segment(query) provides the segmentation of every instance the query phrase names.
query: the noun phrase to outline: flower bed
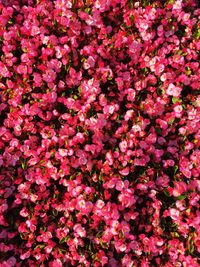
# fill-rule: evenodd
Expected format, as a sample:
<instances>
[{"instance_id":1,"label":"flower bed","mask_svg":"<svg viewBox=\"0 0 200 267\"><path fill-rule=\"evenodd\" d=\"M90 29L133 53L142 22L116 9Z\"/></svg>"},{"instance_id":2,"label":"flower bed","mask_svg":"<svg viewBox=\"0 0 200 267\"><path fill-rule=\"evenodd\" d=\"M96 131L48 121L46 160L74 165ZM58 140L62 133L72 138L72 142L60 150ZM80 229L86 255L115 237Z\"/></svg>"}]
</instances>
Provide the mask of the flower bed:
<instances>
[{"instance_id":1,"label":"flower bed","mask_svg":"<svg viewBox=\"0 0 200 267\"><path fill-rule=\"evenodd\" d=\"M24 0L10 1L2 0L0 4L0 261L0 267L23 266L48 266L52 267L71 266L145 267L149 266L184 267L200 267L200 93L200 70L199 66L200 52L200 9L197 1L191 0L164 1L142 0L138 1L128 0Z\"/></svg>"}]
</instances>

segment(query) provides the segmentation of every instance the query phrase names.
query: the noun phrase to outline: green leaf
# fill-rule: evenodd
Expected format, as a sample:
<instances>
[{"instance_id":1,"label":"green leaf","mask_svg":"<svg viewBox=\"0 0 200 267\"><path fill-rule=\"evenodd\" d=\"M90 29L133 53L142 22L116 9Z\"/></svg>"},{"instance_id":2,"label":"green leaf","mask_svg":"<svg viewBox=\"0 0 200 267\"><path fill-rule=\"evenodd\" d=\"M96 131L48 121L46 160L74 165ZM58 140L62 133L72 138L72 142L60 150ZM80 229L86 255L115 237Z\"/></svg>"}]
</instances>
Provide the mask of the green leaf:
<instances>
[{"instance_id":1,"label":"green leaf","mask_svg":"<svg viewBox=\"0 0 200 267\"><path fill-rule=\"evenodd\" d=\"M188 248L188 249L191 255L192 253L193 255L195 248L193 242L191 242Z\"/></svg>"},{"instance_id":2,"label":"green leaf","mask_svg":"<svg viewBox=\"0 0 200 267\"><path fill-rule=\"evenodd\" d=\"M85 9L85 12L89 14L90 16L92 9L88 7L88 8Z\"/></svg>"},{"instance_id":3,"label":"green leaf","mask_svg":"<svg viewBox=\"0 0 200 267\"><path fill-rule=\"evenodd\" d=\"M178 224L177 223L173 223L171 226L171 228L173 228L174 233L178 228Z\"/></svg>"},{"instance_id":4,"label":"green leaf","mask_svg":"<svg viewBox=\"0 0 200 267\"><path fill-rule=\"evenodd\" d=\"M133 15L130 15L130 18L133 23L135 19Z\"/></svg>"},{"instance_id":5,"label":"green leaf","mask_svg":"<svg viewBox=\"0 0 200 267\"><path fill-rule=\"evenodd\" d=\"M168 189L164 189L163 192L167 197L170 197L170 195L168 191L166 190Z\"/></svg>"},{"instance_id":6,"label":"green leaf","mask_svg":"<svg viewBox=\"0 0 200 267\"><path fill-rule=\"evenodd\" d=\"M40 244L36 246L35 249L38 248L42 249L43 248L47 245L44 244Z\"/></svg>"},{"instance_id":7,"label":"green leaf","mask_svg":"<svg viewBox=\"0 0 200 267\"><path fill-rule=\"evenodd\" d=\"M77 100L75 99L78 99L78 97L79 96L75 95L74 94L73 99Z\"/></svg>"},{"instance_id":8,"label":"green leaf","mask_svg":"<svg viewBox=\"0 0 200 267\"><path fill-rule=\"evenodd\" d=\"M178 232L174 232L174 237L179 237L179 236Z\"/></svg>"},{"instance_id":9,"label":"green leaf","mask_svg":"<svg viewBox=\"0 0 200 267\"><path fill-rule=\"evenodd\" d=\"M200 29L198 29L198 31L197 36L199 40L200 37Z\"/></svg>"},{"instance_id":10,"label":"green leaf","mask_svg":"<svg viewBox=\"0 0 200 267\"><path fill-rule=\"evenodd\" d=\"M178 200L182 200L186 198L187 196L187 194L183 194L175 198Z\"/></svg>"},{"instance_id":11,"label":"green leaf","mask_svg":"<svg viewBox=\"0 0 200 267\"><path fill-rule=\"evenodd\" d=\"M175 97L172 97L172 102L173 104L177 103L181 103L182 101L182 100Z\"/></svg>"},{"instance_id":12,"label":"green leaf","mask_svg":"<svg viewBox=\"0 0 200 267\"><path fill-rule=\"evenodd\" d=\"M129 0L129 5L131 9L132 9L134 5L134 1L133 0Z\"/></svg>"},{"instance_id":13,"label":"green leaf","mask_svg":"<svg viewBox=\"0 0 200 267\"><path fill-rule=\"evenodd\" d=\"M198 29L194 34L194 38L196 39L200 39L200 29Z\"/></svg>"},{"instance_id":14,"label":"green leaf","mask_svg":"<svg viewBox=\"0 0 200 267\"><path fill-rule=\"evenodd\" d=\"M69 109L69 113L73 116L75 115L75 113L73 109Z\"/></svg>"},{"instance_id":15,"label":"green leaf","mask_svg":"<svg viewBox=\"0 0 200 267\"><path fill-rule=\"evenodd\" d=\"M26 239L26 235L24 233L20 233L20 237L22 240Z\"/></svg>"},{"instance_id":16,"label":"green leaf","mask_svg":"<svg viewBox=\"0 0 200 267\"><path fill-rule=\"evenodd\" d=\"M22 169L25 170L27 169L27 163L25 159L20 159Z\"/></svg>"},{"instance_id":17,"label":"green leaf","mask_svg":"<svg viewBox=\"0 0 200 267\"><path fill-rule=\"evenodd\" d=\"M176 173L179 168L177 165L175 165L174 170L174 174L176 174Z\"/></svg>"},{"instance_id":18,"label":"green leaf","mask_svg":"<svg viewBox=\"0 0 200 267\"><path fill-rule=\"evenodd\" d=\"M87 129L85 132L88 137L90 134L90 133Z\"/></svg>"},{"instance_id":19,"label":"green leaf","mask_svg":"<svg viewBox=\"0 0 200 267\"><path fill-rule=\"evenodd\" d=\"M8 21L8 24L13 24L13 22L10 18Z\"/></svg>"},{"instance_id":20,"label":"green leaf","mask_svg":"<svg viewBox=\"0 0 200 267\"><path fill-rule=\"evenodd\" d=\"M174 123L175 119L176 118L173 118L169 120L168 124L171 125Z\"/></svg>"},{"instance_id":21,"label":"green leaf","mask_svg":"<svg viewBox=\"0 0 200 267\"><path fill-rule=\"evenodd\" d=\"M120 239L124 237L124 235L122 231L119 231L119 237Z\"/></svg>"},{"instance_id":22,"label":"green leaf","mask_svg":"<svg viewBox=\"0 0 200 267\"><path fill-rule=\"evenodd\" d=\"M54 209L52 212L53 215L56 216L58 215L58 211Z\"/></svg>"},{"instance_id":23,"label":"green leaf","mask_svg":"<svg viewBox=\"0 0 200 267\"><path fill-rule=\"evenodd\" d=\"M142 73L145 74L149 71L148 70L147 68L142 68Z\"/></svg>"},{"instance_id":24,"label":"green leaf","mask_svg":"<svg viewBox=\"0 0 200 267\"><path fill-rule=\"evenodd\" d=\"M101 173L99 176L98 180L101 181L102 181L103 174Z\"/></svg>"},{"instance_id":25,"label":"green leaf","mask_svg":"<svg viewBox=\"0 0 200 267\"><path fill-rule=\"evenodd\" d=\"M61 244L65 242L66 242L66 237L64 237L58 242Z\"/></svg>"},{"instance_id":26,"label":"green leaf","mask_svg":"<svg viewBox=\"0 0 200 267\"><path fill-rule=\"evenodd\" d=\"M102 236L103 232L104 231L99 231L96 236L98 238L100 238Z\"/></svg>"},{"instance_id":27,"label":"green leaf","mask_svg":"<svg viewBox=\"0 0 200 267\"><path fill-rule=\"evenodd\" d=\"M100 244L103 248L108 249L108 244L103 242L104 241L100 240Z\"/></svg>"},{"instance_id":28,"label":"green leaf","mask_svg":"<svg viewBox=\"0 0 200 267\"><path fill-rule=\"evenodd\" d=\"M162 134L162 130L159 128L155 128L156 132L160 135Z\"/></svg>"}]
</instances>

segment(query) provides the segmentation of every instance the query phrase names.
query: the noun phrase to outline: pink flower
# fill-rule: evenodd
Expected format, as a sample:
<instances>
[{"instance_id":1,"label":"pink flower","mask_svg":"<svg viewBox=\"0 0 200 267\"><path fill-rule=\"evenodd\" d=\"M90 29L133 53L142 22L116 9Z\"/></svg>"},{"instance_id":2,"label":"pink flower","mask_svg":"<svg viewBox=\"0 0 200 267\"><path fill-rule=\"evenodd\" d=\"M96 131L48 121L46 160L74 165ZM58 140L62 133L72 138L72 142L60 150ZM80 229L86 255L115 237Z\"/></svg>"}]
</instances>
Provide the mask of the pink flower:
<instances>
[{"instance_id":1,"label":"pink flower","mask_svg":"<svg viewBox=\"0 0 200 267\"><path fill-rule=\"evenodd\" d=\"M127 149L127 142L128 141L124 140L122 142L121 141L119 145L121 152L125 152Z\"/></svg>"},{"instance_id":2,"label":"pink flower","mask_svg":"<svg viewBox=\"0 0 200 267\"><path fill-rule=\"evenodd\" d=\"M175 221L179 221L180 219L180 213L177 209L173 208L170 208L169 211L169 216Z\"/></svg>"},{"instance_id":3,"label":"pink flower","mask_svg":"<svg viewBox=\"0 0 200 267\"><path fill-rule=\"evenodd\" d=\"M181 88L175 86L174 84L170 83L166 91L166 93L170 96L179 97L182 90L181 89Z\"/></svg>"},{"instance_id":4,"label":"pink flower","mask_svg":"<svg viewBox=\"0 0 200 267\"><path fill-rule=\"evenodd\" d=\"M127 207L129 207L133 205L136 201L133 195L133 190L129 189L128 189L121 191L121 192L118 197L119 200L122 205L122 206Z\"/></svg>"},{"instance_id":5,"label":"pink flower","mask_svg":"<svg viewBox=\"0 0 200 267\"><path fill-rule=\"evenodd\" d=\"M17 262L16 258L12 256L13 257L10 257L7 261L8 266L13 267L11 266L16 266L16 262Z\"/></svg>"},{"instance_id":6,"label":"pink flower","mask_svg":"<svg viewBox=\"0 0 200 267\"><path fill-rule=\"evenodd\" d=\"M85 237L86 236L86 232L85 229L80 225L82 224L75 224L74 228L73 228L76 233L81 237Z\"/></svg>"},{"instance_id":7,"label":"pink flower","mask_svg":"<svg viewBox=\"0 0 200 267\"><path fill-rule=\"evenodd\" d=\"M20 211L20 215L23 217L28 217L29 214L26 208L24 208Z\"/></svg>"},{"instance_id":8,"label":"pink flower","mask_svg":"<svg viewBox=\"0 0 200 267\"><path fill-rule=\"evenodd\" d=\"M173 10L176 10L176 12L180 11L182 8L182 0L178 0L174 2L173 6Z\"/></svg>"},{"instance_id":9,"label":"pink flower","mask_svg":"<svg viewBox=\"0 0 200 267\"><path fill-rule=\"evenodd\" d=\"M10 73L7 67L0 61L0 72L3 77L10 77Z\"/></svg>"},{"instance_id":10,"label":"pink flower","mask_svg":"<svg viewBox=\"0 0 200 267\"><path fill-rule=\"evenodd\" d=\"M125 186L123 181L119 180L119 182L118 180L116 184L116 188L119 192L120 190L121 192L124 187Z\"/></svg>"},{"instance_id":11,"label":"pink flower","mask_svg":"<svg viewBox=\"0 0 200 267\"><path fill-rule=\"evenodd\" d=\"M50 267L62 267L63 265L60 259L57 259L51 262L50 263Z\"/></svg>"},{"instance_id":12,"label":"pink flower","mask_svg":"<svg viewBox=\"0 0 200 267\"><path fill-rule=\"evenodd\" d=\"M129 167L127 167L123 169L118 172L123 176L127 176L129 173Z\"/></svg>"},{"instance_id":13,"label":"pink flower","mask_svg":"<svg viewBox=\"0 0 200 267\"><path fill-rule=\"evenodd\" d=\"M90 55L86 62L84 62L83 67L86 69L93 68L95 64L95 59L91 56Z\"/></svg>"},{"instance_id":14,"label":"pink flower","mask_svg":"<svg viewBox=\"0 0 200 267\"><path fill-rule=\"evenodd\" d=\"M125 121L127 121L132 118L132 117L134 113L134 111L132 110L128 110L125 115L124 117Z\"/></svg>"},{"instance_id":15,"label":"pink flower","mask_svg":"<svg viewBox=\"0 0 200 267\"><path fill-rule=\"evenodd\" d=\"M99 208L97 209L102 209L103 208L105 204L104 201L100 200L96 200L98 201L96 202L95 207Z\"/></svg>"},{"instance_id":16,"label":"pink flower","mask_svg":"<svg viewBox=\"0 0 200 267\"><path fill-rule=\"evenodd\" d=\"M199 54L200 47L199 34L199 22L200 10L196 0L185 1L181 0L165 1L91 0L41 0L0 0L0 177L0 225L4 227L0 231L0 266L42 266L59 267L64 266L91 267L108 266L112 267L153 266L198 266L198 245L200 245L200 214L199 210L200 172L200 98L198 94L200 73Z\"/></svg>"},{"instance_id":17,"label":"pink flower","mask_svg":"<svg viewBox=\"0 0 200 267\"><path fill-rule=\"evenodd\" d=\"M115 247L118 252L122 252L126 251L127 247L126 244L125 244L121 241L115 241L114 246L115 244Z\"/></svg>"},{"instance_id":18,"label":"pink flower","mask_svg":"<svg viewBox=\"0 0 200 267\"><path fill-rule=\"evenodd\" d=\"M180 114L180 117L183 110L182 105L176 105L174 108L174 110L177 116L178 115Z\"/></svg>"},{"instance_id":19,"label":"pink flower","mask_svg":"<svg viewBox=\"0 0 200 267\"><path fill-rule=\"evenodd\" d=\"M191 178L192 172L187 168L189 167L180 167L180 171L184 174L185 177L190 178Z\"/></svg>"},{"instance_id":20,"label":"pink flower","mask_svg":"<svg viewBox=\"0 0 200 267\"><path fill-rule=\"evenodd\" d=\"M29 229L33 232L36 230L36 227L33 221L29 220L26 220L26 224Z\"/></svg>"},{"instance_id":21,"label":"pink flower","mask_svg":"<svg viewBox=\"0 0 200 267\"><path fill-rule=\"evenodd\" d=\"M25 65L19 65L17 68L17 72L20 74L27 74L27 66Z\"/></svg>"},{"instance_id":22,"label":"pink flower","mask_svg":"<svg viewBox=\"0 0 200 267\"><path fill-rule=\"evenodd\" d=\"M181 195L187 191L187 185L183 182L179 181L181 182L175 182L175 186L173 190L173 194L176 198L177 197Z\"/></svg>"},{"instance_id":23,"label":"pink flower","mask_svg":"<svg viewBox=\"0 0 200 267\"><path fill-rule=\"evenodd\" d=\"M126 254L123 258L122 261L122 266L127 267L132 267L134 263L133 262L133 261L130 256Z\"/></svg>"},{"instance_id":24,"label":"pink flower","mask_svg":"<svg viewBox=\"0 0 200 267\"><path fill-rule=\"evenodd\" d=\"M123 89L124 83L122 78L120 77L118 77L114 80L116 80L118 88L120 91Z\"/></svg>"},{"instance_id":25,"label":"pink flower","mask_svg":"<svg viewBox=\"0 0 200 267\"><path fill-rule=\"evenodd\" d=\"M25 253L20 255L20 259L23 260L24 260L30 257L31 253L30 250L26 252Z\"/></svg>"},{"instance_id":26,"label":"pink flower","mask_svg":"<svg viewBox=\"0 0 200 267\"><path fill-rule=\"evenodd\" d=\"M127 100L130 101L134 101L135 99L136 93L134 89L130 88L126 90L128 91L127 92L128 96L127 94Z\"/></svg>"},{"instance_id":27,"label":"pink flower","mask_svg":"<svg viewBox=\"0 0 200 267\"><path fill-rule=\"evenodd\" d=\"M53 82L56 78L56 73L52 70L50 69L46 71L42 76L44 81L48 83Z\"/></svg>"}]
</instances>

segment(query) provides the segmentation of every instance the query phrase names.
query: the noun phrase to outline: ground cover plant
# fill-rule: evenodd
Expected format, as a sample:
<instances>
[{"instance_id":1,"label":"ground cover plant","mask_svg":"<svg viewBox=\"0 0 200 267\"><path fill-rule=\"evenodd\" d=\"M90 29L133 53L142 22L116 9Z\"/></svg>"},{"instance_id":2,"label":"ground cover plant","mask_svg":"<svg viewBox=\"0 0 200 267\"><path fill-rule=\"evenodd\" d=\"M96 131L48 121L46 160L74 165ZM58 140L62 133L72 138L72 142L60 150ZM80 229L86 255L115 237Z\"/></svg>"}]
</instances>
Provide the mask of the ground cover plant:
<instances>
[{"instance_id":1,"label":"ground cover plant","mask_svg":"<svg viewBox=\"0 0 200 267\"><path fill-rule=\"evenodd\" d=\"M137 1L131 0L0 0L0 267L31 266L69 267L73 266L144 267L164 266L169 267L200 267L200 90L200 8L197 0L141 0Z\"/></svg>"}]
</instances>

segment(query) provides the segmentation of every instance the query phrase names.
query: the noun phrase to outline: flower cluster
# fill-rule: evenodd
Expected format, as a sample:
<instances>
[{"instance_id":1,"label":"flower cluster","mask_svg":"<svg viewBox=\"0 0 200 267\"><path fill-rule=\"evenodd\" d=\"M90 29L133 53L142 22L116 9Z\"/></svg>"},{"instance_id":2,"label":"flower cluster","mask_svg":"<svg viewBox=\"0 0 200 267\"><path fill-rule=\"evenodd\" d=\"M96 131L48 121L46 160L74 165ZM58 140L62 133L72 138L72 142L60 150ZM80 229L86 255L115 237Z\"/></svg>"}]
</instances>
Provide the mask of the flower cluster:
<instances>
[{"instance_id":1,"label":"flower cluster","mask_svg":"<svg viewBox=\"0 0 200 267\"><path fill-rule=\"evenodd\" d=\"M200 266L200 93L200 9L196 0L137 0L1 0L0 5L0 267L34 266L67 267L74 266L97 267L101 266L116 267L188 266L196 267Z\"/></svg>"}]
</instances>

